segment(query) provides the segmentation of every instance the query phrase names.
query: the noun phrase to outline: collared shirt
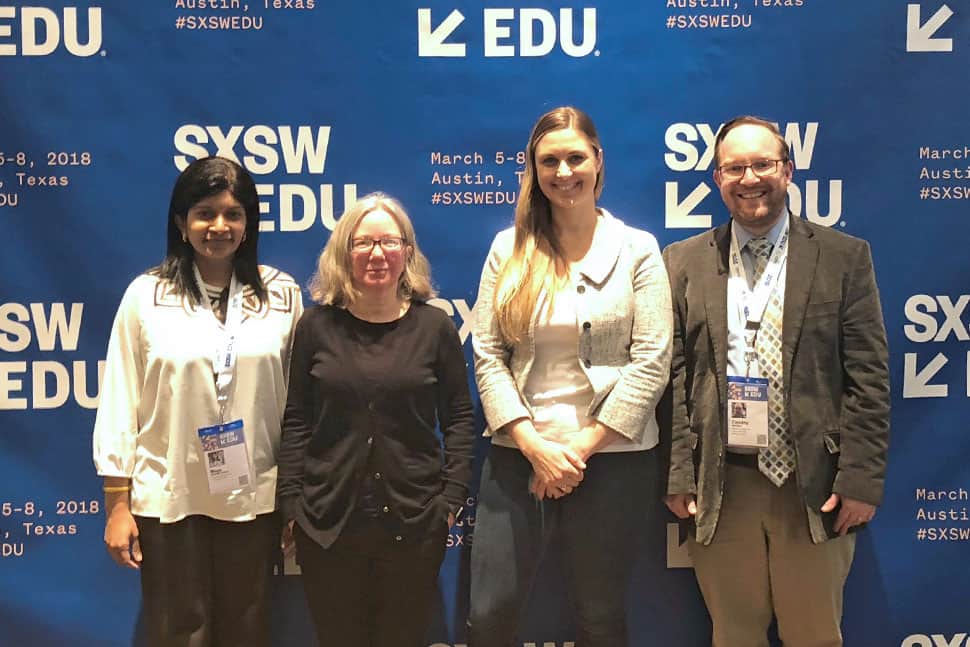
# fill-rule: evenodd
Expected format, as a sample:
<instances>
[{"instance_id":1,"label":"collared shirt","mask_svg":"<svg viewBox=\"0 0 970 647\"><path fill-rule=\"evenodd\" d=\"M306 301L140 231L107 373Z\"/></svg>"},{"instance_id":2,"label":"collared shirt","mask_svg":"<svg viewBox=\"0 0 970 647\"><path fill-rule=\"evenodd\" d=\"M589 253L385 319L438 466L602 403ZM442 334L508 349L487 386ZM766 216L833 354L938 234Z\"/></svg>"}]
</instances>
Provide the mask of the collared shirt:
<instances>
[{"instance_id":1,"label":"collared shirt","mask_svg":"<svg viewBox=\"0 0 970 647\"><path fill-rule=\"evenodd\" d=\"M745 358L746 344L744 335L746 323L740 312L739 304L742 298L741 287L728 281L727 305L728 342L727 347L727 375L739 376L762 377L757 359L751 362L749 373ZM746 245L751 239L757 237L732 220L732 236L736 233L741 254L743 266L751 288L750 282L753 277L754 263L753 255ZM788 216L786 212L764 236L774 245L778 242ZM780 273L776 289L784 291L786 283L787 263Z\"/></svg>"}]
</instances>

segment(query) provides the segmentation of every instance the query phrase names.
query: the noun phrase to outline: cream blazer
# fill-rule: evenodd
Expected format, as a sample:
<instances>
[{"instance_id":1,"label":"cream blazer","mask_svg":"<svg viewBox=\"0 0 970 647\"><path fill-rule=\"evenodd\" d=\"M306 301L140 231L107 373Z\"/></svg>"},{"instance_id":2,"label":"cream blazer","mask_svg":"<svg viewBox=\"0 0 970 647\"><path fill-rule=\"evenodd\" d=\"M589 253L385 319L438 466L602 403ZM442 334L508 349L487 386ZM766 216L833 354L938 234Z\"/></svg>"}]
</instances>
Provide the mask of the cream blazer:
<instances>
[{"instance_id":1,"label":"cream blazer","mask_svg":"<svg viewBox=\"0 0 970 647\"><path fill-rule=\"evenodd\" d=\"M654 409L668 383L671 350L672 318L669 282L656 239L648 232L629 227L601 208L601 217L590 250L577 267L579 277L574 286L577 292L577 359L595 391L587 414L644 449L656 446L659 437ZM486 437L513 420L533 417L523 392L534 360L535 313L527 336L516 345L508 345L500 334L494 311L494 289L499 272L513 251L514 229L510 228L496 235L484 266L476 303L473 342L476 381L487 424Z\"/></svg>"}]
</instances>

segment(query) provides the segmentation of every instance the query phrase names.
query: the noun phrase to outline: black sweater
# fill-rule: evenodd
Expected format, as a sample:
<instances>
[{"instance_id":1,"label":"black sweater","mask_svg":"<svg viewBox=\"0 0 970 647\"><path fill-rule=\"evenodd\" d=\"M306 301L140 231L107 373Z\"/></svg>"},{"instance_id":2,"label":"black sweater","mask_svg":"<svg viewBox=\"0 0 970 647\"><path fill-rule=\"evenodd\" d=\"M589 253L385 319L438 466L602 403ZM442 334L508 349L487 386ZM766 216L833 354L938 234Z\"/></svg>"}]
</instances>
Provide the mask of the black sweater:
<instances>
[{"instance_id":1,"label":"black sweater","mask_svg":"<svg viewBox=\"0 0 970 647\"><path fill-rule=\"evenodd\" d=\"M421 539L464 503L470 479L474 438L473 415L464 356L455 326L444 312L425 303L413 302L406 315L390 323L371 323L358 319L343 308L319 305L306 311L296 327L279 459L278 500L284 521L295 520L308 535L324 547L330 547L360 504L359 494L369 493L367 507L375 507L390 533L400 539ZM434 431L439 422L444 445Z\"/></svg>"}]
</instances>

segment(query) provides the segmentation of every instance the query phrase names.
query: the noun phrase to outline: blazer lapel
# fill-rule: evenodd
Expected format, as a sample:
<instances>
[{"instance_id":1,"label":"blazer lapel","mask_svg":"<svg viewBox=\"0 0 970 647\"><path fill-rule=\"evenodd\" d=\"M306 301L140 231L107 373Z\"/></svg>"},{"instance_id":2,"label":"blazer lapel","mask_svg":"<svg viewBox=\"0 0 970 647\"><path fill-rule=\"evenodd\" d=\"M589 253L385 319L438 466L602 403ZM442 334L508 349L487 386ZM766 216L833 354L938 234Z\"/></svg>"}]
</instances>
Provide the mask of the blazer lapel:
<instances>
[{"instance_id":1,"label":"blazer lapel","mask_svg":"<svg viewBox=\"0 0 970 647\"><path fill-rule=\"evenodd\" d=\"M578 271L594 284L602 285L613 270L619 258L623 245L627 243L627 239L624 224L604 209L601 209L602 219L595 231L591 246L585 257L579 264Z\"/></svg>"},{"instance_id":2,"label":"blazer lapel","mask_svg":"<svg viewBox=\"0 0 970 647\"><path fill-rule=\"evenodd\" d=\"M727 325L727 286L729 273L728 268L728 256L730 252L730 222L713 230L710 240L710 255L703 262L716 269L716 273L705 283L704 298L708 331L713 351L715 374L717 378L720 410L724 410L726 402Z\"/></svg>"},{"instance_id":3,"label":"blazer lapel","mask_svg":"<svg viewBox=\"0 0 970 647\"><path fill-rule=\"evenodd\" d=\"M791 393L791 374L793 358L797 348L807 306L818 262L819 248L812 231L801 219L789 214L790 222L790 236L787 260L784 309L782 326L784 382L786 395Z\"/></svg>"}]
</instances>

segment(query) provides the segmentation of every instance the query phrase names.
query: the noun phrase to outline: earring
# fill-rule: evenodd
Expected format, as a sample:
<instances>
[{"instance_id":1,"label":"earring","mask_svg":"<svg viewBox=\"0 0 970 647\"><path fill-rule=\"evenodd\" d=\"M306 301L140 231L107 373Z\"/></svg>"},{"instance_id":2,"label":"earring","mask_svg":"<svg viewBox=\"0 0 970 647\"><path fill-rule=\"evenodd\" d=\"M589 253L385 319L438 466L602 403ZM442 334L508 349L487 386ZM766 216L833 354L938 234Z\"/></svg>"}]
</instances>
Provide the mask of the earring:
<instances>
[{"instance_id":1,"label":"earring","mask_svg":"<svg viewBox=\"0 0 970 647\"><path fill-rule=\"evenodd\" d=\"M183 243L187 243L187 236L183 231L182 236L182 241Z\"/></svg>"}]
</instances>

